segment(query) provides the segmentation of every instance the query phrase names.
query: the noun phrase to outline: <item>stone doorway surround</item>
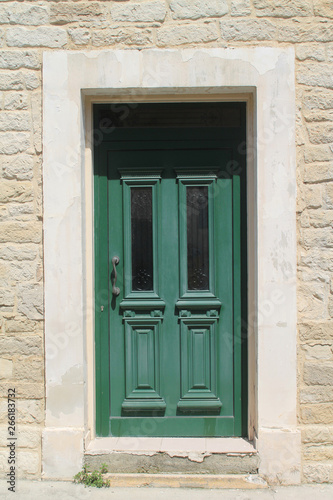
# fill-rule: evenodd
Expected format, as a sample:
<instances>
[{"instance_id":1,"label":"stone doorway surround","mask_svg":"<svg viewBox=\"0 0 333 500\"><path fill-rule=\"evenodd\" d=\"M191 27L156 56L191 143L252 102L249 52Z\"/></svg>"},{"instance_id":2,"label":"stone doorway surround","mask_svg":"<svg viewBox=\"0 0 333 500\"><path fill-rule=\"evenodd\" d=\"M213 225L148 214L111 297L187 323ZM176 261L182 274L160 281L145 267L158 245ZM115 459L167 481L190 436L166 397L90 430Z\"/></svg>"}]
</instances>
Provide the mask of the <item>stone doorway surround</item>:
<instances>
[{"instance_id":1,"label":"stone doorway surround","mask_svg":"<svg viewBox=\"0 0 333 500\"><path fill-rule=\"evenodd\" d=\"M298 484L301 476L301 448L300 433L297 428L296 289L296 207L295 111L294 48L255 47L230 49L146 50L61 51L44 53L43 68L43 155L45 306L45 343L46 409L42 456L44 478L71 478L81 468L85 449L98 451L101 442L94 434L94 310L93 243L92 138L99 140L92 128L91 110L93 102L186 101L226 100L247 102L248 127L247 158L248 169L249 349L249 437L260 458L260 474L271 482ZM229 439L218 438L213 448L219 453L228 453ZM234 453L243 449L245 442L236 437L229 451ZM103 448L112 451L114 441L103 438ZM139 449L143 438L135 438L135 450ZM189 447L192 452L196 447L194 438ZM131 108L124 105L124 113Z\"/></svg>"}]
</instances>

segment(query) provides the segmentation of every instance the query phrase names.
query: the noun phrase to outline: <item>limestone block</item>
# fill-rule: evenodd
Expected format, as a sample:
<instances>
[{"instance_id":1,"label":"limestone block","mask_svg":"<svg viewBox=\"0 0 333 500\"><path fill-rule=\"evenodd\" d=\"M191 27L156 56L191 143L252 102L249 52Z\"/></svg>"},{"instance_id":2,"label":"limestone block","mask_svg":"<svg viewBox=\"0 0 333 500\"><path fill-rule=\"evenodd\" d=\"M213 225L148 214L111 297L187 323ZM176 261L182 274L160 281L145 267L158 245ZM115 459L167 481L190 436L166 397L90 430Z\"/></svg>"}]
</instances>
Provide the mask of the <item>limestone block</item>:
<instances>
[{"instance_id":1,"label":"limestone block","mask_svg":"<svg viewBox=\"0 0 333 500\"><path fill-rule=\"evenodd\" d=\"M30 319L35 320L43 319L43 296L42 285L38 284L28 284L24 285L18 285L18 312L19 312L25 315Z\"/></svg>"},{"instance_id":2,"label":"limestone block","mask_svg":"<svg viewBox=\"0 0 333 500\"><path fill-rule=\"evenodd\" d=\"M6 337L0 336L0 341L1 351L2 355L7 355L12 356L16 355L27 356L42 356L43 352L42 347L42 339L37 335L30 335L24 331L24 336L15 336L7 335Z\"/></svg>"},{"instance_id":3,"label":"limestone block","mask_svg":"<svg viewBox=\"0 0 333 500\"><path fill-rule=\"evenodd\" d=\"M230 40L239 41L255 41L272 40L276 38L277 27L269 21L263 20L250 19L248 20L235 20L231 21L223 20L220 25L221 27L222 38L228 41Z\"/></svg>"},{"instance_id":4,"label":"limestone block","mask_svg":"<svg viewBox=\"0 0 333 500\"><path fill-rule=\"evenodd\" d=\"M301 389L300 394L300 403L323 403L328 402L333 403L333 387L325 386L308 386Z\"/></svg>"},{"instance_id":5,"label":"limestone block","mask_svg":"<svg viewBox=\"0 0 333 500\"><path fill-rule=\"evenodd\" d=\"M308 208L320 208L322 205L322 186L320 185L305 185L304 189L304 193L305 203Z\"/></svg>"},{"instance_id":6,"label":"limestone block","mask_svg":"<svg viewBox=\"0 0 333 500\"><path fill-rule=\"evenodd\" d=\"M24 223L20 222L6 222L2 224L2 232L0 232L0 243L40 243L42 238L42 227L40 222L29 222Z\"/></svg>"},{"instance_id":7,"label":"limestone block","mask_svg":"<svg viewBox=\"0 0 333 500\"><path fill-rule=\"evenodd\" d=\"M223 16L228 13L228 5L227 0L171 0L169 3L172 14L173 19L198 19L208 17L218 17Z\"/></svg>"},{"instance_id":8,"label":"limestone block","mask_svg":"<svg viewBox=\"0 0 333 500\"><path fill-rule=\"evenodd\" d=\"M43 358L34 358L30 356L28 357L20 357L14 360L13 374L16 380L26 381L31 382L43 382L43 369L44 363Z\"/></svg>"},{"instance_id":9,"label":"limestone block","mask_svg":"<svg viewBox=\"0 0 333 500\"><path fill-rule=\"evenodd\" d=\"M299 278L301 281L308 282L316 282L329 284L330 282L330 277L329 273L324 272L315 270L316 271L314 271L307 269L300 268L299 274Z\"/></svg>"},{"instance_id":10,"label":"limestone block","mask_svg":"<svg viewBox=\"0 0 333 500\"><path fill-rule=\"evenodd\" d=\"M312 321L299 324L299 333L300 341L304 342L311 341L322 341L333 340L333 321ZM328 255L328 260L330 257Z\"/></svg>"},{"instance_id":11,"label":"limestone block","mask_svg":"<svg viewBox=\"0 0 333 500\"><path fill-rule=\"evenodd\" d=\"M31 97L31 111L33 130L34 146L37 153L42 153L42 98L41 93L34 93Z\"/></svg>"},{"instance_id":12,"label":"limestone block","mask_svg":"<svg viewBox=\"0 0 333 500\"><path fill-rule=\"evenodd\" d=\"M8 359L0 358L0 379L8 379L12 378L13 368L13 361ZM1 291L0 293L1 295ZM1 301L1 297L0 299Z\"/></svg>"},{"instance_id":13,"label":"limestone block","mask_svg":"<svg viewBox=\"0 0 333 500\"><path fill-rule=\"evenodd\" d=\"M18 425L21 424L31 424L42 423L44 419L44 414L43 401L37 400L27 400L19 399L17 402L17 421Z\"/></svg>"},{"instance_id":14,"label":"limestone block","mask_svg":"<svg viewBox=\"0 0 333 500\"><path fill-rule=\"evenodd\" d=\"M23 110L28 109L28 94L26 93L12 92L6 92L4 98L4 109L7 110Z\"/></svg>"},{"instance_id":15,"label":"limestone block","mask_svg":"<svg viewBox=\"0 0 333 500\"><path fill-rule=\"evenodd\" d=\"M90 42L91 35L88 29L84 28L72 28L68 30L68 32L72 41L77 45L86 45Z\"/></svg>"},{"instance_id":16,"label":"limestone block","mask_svg":"<svg viewBox=\"0 0 333 500\"><path fill-rule=\"evenodd\" d=\"M33 170L33 156L25 155L18 156L3 160L2 173L2 177L6 179L15 179L19 181L28 180L32 180Z\"/></svg>"},{"instance_id":17,"label":"limestone block","mask_svg":"<svg viewBox=\"0 0 333 500\"><path fill-rule=\"evenodd\" d=\"M333 41L333 27L332 23L325 23L312 21L300 23L294 20L291 20L279 25L277 40L280 42L289 42L293 43L308 42L326 42Z\"/></svg>"},{"instance_id":18,"label":"limestone block","mask_svg":"<svg viewBox=\"0 0 333 500\"><path fill-rule=\"evenodd\" d=\"M311 247L315 246L321 248L333 248L333 233L330 228L305 228L303 231L303 236L301 240L302 244L306 247Z\"/></svg>"},{"instance_id":19,"label":"limestone block","mask_svg":"<svg viewBox=\"0 0 333 500\"><path fill-rule=\"evenodd\" d=\"M44 383L28 383L20 381L15 381L15 387L21 399L40 399L44 400ZM0 383L0 394L5 394L8 389L8 382L4 383Z\"/></svg>"},{"instance_id":20,"label":"limestone block","mask_svg":"<svg viewBox=\"0 0 333 500\"><path fill-rule=\"evenodd\" d=\"M333 251L330 249L310 248L305 251L302 249L300 249L300 257L299 259L300 265L313 269L318 270L329 271L333 272Z\"/></svg>"},{"instance_id":21,"label":"limestone block","mask_svg":"<svg viewBox=\"0 0 333 500\"><path fill-rule=\"evenodd\" d=\"M327 362L321 362L320 364L312 362L313 363L307 362L304 365L304 382L308 385L333 385L333 362Z\"/></svg>"},{"instance_id":22,"label":"limestone block","mask_svg":"<svg viewBox=\"0 0 333 500\"><path fill-rule=\"evenodd\" d=\"M93 32L92 43L95 46L102 46L113 45L118 43L122 43L128 45L132 45L143 46L151 44L153 41L153 37L152 30L146 29L131 30L127 28L108 29L96 30Z\"/></svg>"},{"instance_id":23,"label":"limestone block","mask_svg":"<svg viewBox=\"0 0 333 500\"><path fill-rule=\"evenodd\" d=\"M4 448L6 447L8 442L7 440L8 434L8 430L7 426L1 425L0 426L0 448Z\"/></svg>"},{"instance_id":24,"label":"limestone block","mask_svg":"<svg viewBox=\"0 0 333 500\"><path fill-rule=\"evenodd\" d=\"M333 297L331 296L329 297L328 308L329 314L332 319L333 317Z\"/></svg>"},{"instance_id":25,"label":"limestone block","mask_svg":"<svg viewBox=\"0 0 333 500\"><path fill-rule=\"evenodd\" d=\"M31 73L25 73L24 76L25 86L27 90L32 90L37 89L40 85L40 78L39 74L34 73L30 72Z\"/></svg>"},{"instance_id":26,"label":"limestone block","mask_svg":"<svg viewBox=\"0 0 333 500\"><path fill-rule=\"evenodd\" d=\"M7 449L4 449L0 450L0 469L3 471L5 471L8 464L8 453Z\"/></svg>"},{"instance_id":27,"label":"limestone block","mask_svg":"<svg viewBox=\"0 0 333 500\"><path fill-rule=\"evenodd\" d=\"M60 48L65 46L67 42L67 33L63 28L51 27L41 27L34 29L29 29L17 27L7 29L6 41L9 47L37 47Z\"/></svg>"},{"instance_id":28,"label":"limestone block","mask_svg":"<svg viewBox=\"0 0 333 500\"><path fill-rule=\"evenodd\" d=\"M308 212L309 222L311 226L318 228L322 228L332 226L333 222L333 211L331 210L309 210Z\"/></svg>"},{"instance_id":29,"label":"limestone block","mask_svg":"<svg viewBox=\"0 0 333 500\"><path fill-rule=\"evenodd\" d=\"M299 315L304 319L319 319L323 318L327 316L327 303L326 298L325 287L320 283L308 283L298 286L298 307ZM332 247L333 245L333 236L332 238ZM310 231L305 229L304 231Z\"/></svg>"},{"instance_id":30,"label":"limestone block","mask_svg":"<svg viewBox=\"0 0 333 500\"><path fill-rule=\"evenodd\" d=\"M325 186L324 193L324 201L327 208L333 208L333 186L332 184L328 184Z\"/></svg>"},{"instance_id":31,"label":"limestone block","mask_svg":"<svg viewBox=\"0 0 333 500\"><path fill-rule=\"evenodd\" d=\"M7 422L8 418L8 404L7 399L3 398L1 399L0 400L0 423L2 423ZM8 388L5 394L6 396L7 394Z\"/></svg>"},{"instance_id":32,"label":"limestone block","mask_svg":"<svg viewBox=\"0 0 333 500\"><path fill-rule=\"evenodd\" d=\"M328 482L332 480L333 474L333 463L327 463L323 464L319 463L310 463L306 462L308 463L304 463L303 470L303 477L305 482L312 483L324 483Z\"/></svg>"},{"instance_id":33,"label":"limestone block","mask_svg":"<svg viewBox=\"0 0 333 500\"><path fill-rule=\"evenodd\" d=\"M28 334L28 332L34 332L38 331L41 327L41 323L38 321L34 321L30 320L25 317L18 317L18 316L14 319L6 319L6 333L23 333ZM38 342L38 336L37 339L34 335L33 339ZM35 354L35 352L31 352L31 354Z\"/></svg>"},{"instance_id":34,"label":"limestone block","mask_svg":"<svg viewBox=\"0 0 333 500\"><path fill-rule=\"evenodd\" d=\"M15 296L13 290L9 288L0 288L0 309L3 311L8 310L12 310L13 307L15 302L14 303L14 298ZM1 278L1 269L0 272L0 282L2 281Z\"/></svg>"},{"instance_id":35,"label":"limestone block","mask_svg":"<svg viewBox=\"0 0 333 500\"><path fill-rule=\"evenodd\" d=\"M329 181L333 180L333 162L327 162L321 163L316 164L306 165L304 173L304 182L309 183L313 183L320 182Z\"/></svg>"},{"instance_id":36,"label":"limestone block","mask_svg":"<svg viewBox=\"0 0 333 500\"><path fill-rule=\"evenodd\" d=\"M302 349L305 355L305 359L308 360L332 360L333 356L333 352L332 351L333 347L332 344L325 345L317 344L315 345L304 345L303 344Z\"/></svg>"},{"instance_id":37,"label":"limestone block","mask_svg":"<svg viewBox=\"0 0 333 500\"><path fill-rule=\"evenodd\" d=\"M32 183L27 181L19 182L15 180L2 180L0 188L0 203L5 203L13 201L23 202L31 201L33 198L33 187Z\"/></svg>"},{"instance_id":38,"label":"limestone block","mask_svg":"<svg viewBox=\"0 0 333 500\"><path fill-rule=\"evenodd\" d=\"M40 69L41 65L40 59L38 53L31 51L22 51L0 50L0 69L18 69L22 68L35 69Z\"/></svg>"},{"instance_id":39,"label":"limestone block","mask_svg":"<svg viewBox=\"0 0 333 500\"><path fill-rule=\"evenodd\" d=\"M41 444L41 438L42 428L37 426L31 425L20 425L20 433L19 444L21 448L39 448Z\"/></svg>"},{"instance_id":40,"label":"limestone block","mask_svg":"<svg viewBox=\"0 0 333 500\"><path fill-rule=\"evenodd\" d=\"M103 5L99 2L80 2L76 3L72 2L61 2L57 3L52 3L50 7L50 24L56 24L61 25L81 21L90 21L101 18L105 13L105 9Z\"/></svg>"},{"instance_id":41,"label":"limestone block","mask_svg":"<svg viewBox=\"0 0 333 500\"><path fill-rule=\"evenodd\" d=\"M303 111L303 116L306 122L323 122L327 121L332 122L333 120L333 110L309 110L305 107ZM333 159L333 152L331 154L331 158L329 159Z\"/></svg>"},{"instance_id":42,"label":"limestone block","mask_svg":"<svg viewBox=\"0 0 333 500\"><path fill-rule=\"evenodd\" d=\"M40 453L37 451L24 451L18 450L17 458L18 470L19 474L23 475L28 474L35 474L39 473L41 468L40 461Z\"/></svg>"},{"instance_id":43,"label":"limestone block","mask_svg":"<svg viewBox=\"0 0 333 500\"><path fill-rule=\"evenodd\" d=\"M309 137L311 143L316 144L325 144L333 142L333 123L328 124L326 123L307 123L307 129Z\"/></svg>"},{"instance_id":44,"label":"limestone block","mask_svg":"<svg viewBox=\"0 0 333 500\"><path fill-rule=\"evenodd\" d=\"M234 16L245 16L250 15L251 11L251 7L250 0L231 0L231 15Z\"/></svg>"},{"instance_id":45,"label":"limestone block","mask_svg":"<svg viewBox=\"0 0 333 500\"><path fill-rule=\"evenodd\" d=\"M11 203L6 206L9 216L9 218L12 218L16 220L31 220L35 218L35 207L33 203Z\"/></svg>"},{"instance_id":46,"label":"limestone block","mask_svg":"<svg viewBox=\"0 0 333 500\"><path fill-rule=\"evenodd\" d=\"M0 131L25 131L30 130L30 114L26 112L19 113L11 112L2 112L0 115ZM0 195L1 197L1 192Z\"/></svg>"},{"instance_id":47,"label":"limestone block","mask_svg":"<svg viewBox=\"0 0 333 500\"><path fill-rule=\"evenodd\" d=\"M325 55L325 47L320 44L299 44L301 45L296 45L296 55L297 59L301 61L308 60L325 61L326 56Z\"/></svg>"},{"instance_id":48,"label":"limestone block","mask_svg":"<svg viewBox=\"0 0 333 500\"><path fill-rule=\"evenodd\" d=\"M301 435L302 433L302 443L333 443L333 426L307 426L302 429Z\"/></svg>"},{"instance_id":49,"label":"limestone block","mask_svg":"<svg viewBox=\"0 0 333 500\"><path fill-rule=\"evenodd\" d=\"M310 0L253 0L254 6L258 17L264 16L265 17L279 17L284 18L295 17L308 16L312 14L312 5Z\"/></svg>"},{"instance_id":50,"label":"limestone block","mask_svg":"<svg viewBox=\"0 0 333 500\"><path fill-rule=\"evenodd\" d=\"M319 445L317 444L313 446L309 445L306 445L303 450L303 456L305 461L325 461L331 459L333 456L333 446L331 445Z\"/></svg>"},{"instance_id":51,"label":"limestone block","mask_svg":"<svg viewBox=\"0 0 333 500\"><path fill-rule=\"evenodd\" d=\"M300 218L300 225L302 228L306 227L310 227L310 224L308 212L307 210L304 210L301 215Z\"/></svg>"},{"instance_id":52,"label":"limestone block","mask_svg":"<svg viewBox=\"0 0 333 500\"><path fill-rule=\"evenodd\" d=\"M207 42L216 40L219 36L217 27L213 22L208 24L184 25L171 26L160 28L157 32L157 46L168 46Z\"/></svg>"},{"instance_id":53,"label":"limestone block","mask_svg":"<svg viewBox=\"0 0 333 500\"><path fill-rule=\"evenodd\" d=\"M301 422L305 424L333 424L333 405L330 403L324 403L322 404L305 405L301 406Z\"/></svg>"},{"instance_id":54,"label":"limestone block","mask_svg":"<svg viewBox=\"0 0 333 500\"><path fill-rule=\"evenodd\" d=\"M310 109L333 109L333 92L326 90L319 89L315 89L312 91L307 93L304 97L304 105Z\"/></svg>"},{"instance_id":55,"label":"limestone block","mask_svg":"<svg viewBox=\"0 0 333 500\"><path fill-rule=\"evenodd\" d=\"M0 221L3 222L9 219L8 207L4 206L0 206Z\"/></svg>"},{"instance_id":56,"label":"limestone block","mask_svg":"<svg viewBox=\"0 0 333 500\"><path fill-rule=\"evenodd\" d=\"M150 0L138 3L136 2L122 3L117 3L111 4L111 16L114 21L135 22L163 22L166 16L166 5L164 1L158 0L148 1Z\"/></svg>"},{"instance_id":57,"label":"limestone block","mask_svg":"<svg viewBox=\"0 0 333 500\"><path fill-rule=\"evenodd\" d=\"M47 24L49 21L48 6L24 4L17 2L13 2L9 5L0 5L0 24L7 24L32 25L38 25Z\"/></svg>"},{"instance_id":58,"label":"limestone block","mask_svg":"<svg viewBox=\"0 0 333 500\"><path fill-rule=\"evenodd\" d=\"M9 72L7 73L1 73L0 76L0 90L23 90L24 88L24 81L22 73L17 72L13 73L14 72Z\"/></svg>"},{"instance_id":59,"label":"limestone block","mask_svg":"<svg viewBox=\"0 0 333 500\"><path fill-rule=\"evenodd\" d=\"M302 64L296 74L297 82L306 85L316 87L316 86L329 88L333 90L333 64L321 64L319 65L315 63L306 63Z\"/></svg>"},{"instance_id":60,"label":"limestone block","mask_svg":"<svg viewBox=\"0 0 333 500\"><path fill-rule=\"evenodd\" d=\"M333 5L331 0L314 0L314 11L315 15L323 17L331 18L332 20L333 16Z\"/></svg>"},{"instance_id":61,"label":"limestone block","mask_svg":"<svg viewBox=\"0 0 333 500\"><path fill-rule=\"evenodd\" d=\"M333 298L332 294L329 298L328 308L330 316L333 317Z\"/></svg>"},{"instance_id":62,"label":"limestone block","mask_svg":"<svg viewBox=\"0 0 333 500\"><path fill-rule=\"evenodd\" d=\"M0 29L0 46L1 48L4 44L5 36L5 31L2 29Z\"/></svg>"},{"instance_id":63,"label":"limestone block","mask_svg":"<svg viewBox=\"0 0 333 500\"><path fill-rule=\"evenodd\" d=\"M6 285L7 284L13 285L18 282L20 283L34 280L36 275L36 263L26 262L13 263L13 262L0 261L0 284Z\"/></svg>"},{"instance_id":64,"label":"limestone block","mask_svg":"<svg viewBox=\"0 0 333 500\"><path fill-rule=\"evenodd\" d=\"M23 132L0 132L0 154L7 154L9 155L24 152L29 148L30 144L30 134Z\"/></svg>"},{"instance_id":65,"label":"limestone block","mask_svg":"<svg viewBox=\"0 0 333 500\"><path fill-rule=\"evenodd\" d=\"M326 145L306 146L304 149L304 159L306 163L319 162L332 161L333 159L333 146L324 144Z\"/></svg>"},{"instance_id":66,"label":"limestone block","mask_svg":"<svg viewBox=\"0 0 333 500\"><path fill-rule=\"evenodd\" d=\"M333 44L327 44L326 47L327 61L329 62L333 62Z\"/></svg>"}]
</instances>

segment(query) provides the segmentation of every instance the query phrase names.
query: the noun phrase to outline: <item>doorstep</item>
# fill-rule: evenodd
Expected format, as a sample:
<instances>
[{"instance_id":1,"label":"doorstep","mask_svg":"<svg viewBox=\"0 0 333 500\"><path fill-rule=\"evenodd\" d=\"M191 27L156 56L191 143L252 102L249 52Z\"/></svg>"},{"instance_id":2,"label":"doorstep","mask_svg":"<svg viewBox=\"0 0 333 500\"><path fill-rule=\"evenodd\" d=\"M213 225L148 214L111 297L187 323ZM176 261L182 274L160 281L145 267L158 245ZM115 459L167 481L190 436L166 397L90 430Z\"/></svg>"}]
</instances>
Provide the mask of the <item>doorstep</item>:
<instances>
[{"instance_id":1,"label":"doorstep","mask_svg":"<svg viewBox=\"0 0 333 500\"><path fill-rule=\"evenodd\" d=\"M256 450L250 442L241 438L113 438L97 438L91 441L86 447L84 459L86 466L92 470L98 469L102 463L106 464L109 472L116 474L136 474L140 473L151 474L241 474L254 474L258 473L259 458Z\"/></svg>"}]
</instances>

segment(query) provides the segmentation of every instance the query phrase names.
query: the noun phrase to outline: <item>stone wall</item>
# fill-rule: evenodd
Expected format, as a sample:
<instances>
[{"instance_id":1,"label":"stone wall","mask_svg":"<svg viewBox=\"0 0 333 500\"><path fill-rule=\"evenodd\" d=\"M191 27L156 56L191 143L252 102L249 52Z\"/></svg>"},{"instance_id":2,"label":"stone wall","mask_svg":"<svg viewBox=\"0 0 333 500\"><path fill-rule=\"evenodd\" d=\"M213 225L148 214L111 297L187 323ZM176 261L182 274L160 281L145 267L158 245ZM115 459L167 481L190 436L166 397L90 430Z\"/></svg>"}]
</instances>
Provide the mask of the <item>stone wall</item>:
<instances>
[{"instance_id":1,"label":"stone wall","mask_svg":"<svg viewBox=\"0 0 333 500\"><path fill-rule=\"evenodd\" d=\"M0 469L7 470L7 389L14 385L18 393L18 457L21 476L41 476L41 435L44 405L43 362L43 291L42 214L41 63L43 51L52 49L93 50L105 48L188 47L203 46L214 47L295 45L296 59L298 182L299 332L299 422L303 438L303 481L333 481L333 232L333 3L329 0L180 0L28 2L9 2L1 0L0 5L0 157L0 310Z\"/></svg>"}]
</instances>

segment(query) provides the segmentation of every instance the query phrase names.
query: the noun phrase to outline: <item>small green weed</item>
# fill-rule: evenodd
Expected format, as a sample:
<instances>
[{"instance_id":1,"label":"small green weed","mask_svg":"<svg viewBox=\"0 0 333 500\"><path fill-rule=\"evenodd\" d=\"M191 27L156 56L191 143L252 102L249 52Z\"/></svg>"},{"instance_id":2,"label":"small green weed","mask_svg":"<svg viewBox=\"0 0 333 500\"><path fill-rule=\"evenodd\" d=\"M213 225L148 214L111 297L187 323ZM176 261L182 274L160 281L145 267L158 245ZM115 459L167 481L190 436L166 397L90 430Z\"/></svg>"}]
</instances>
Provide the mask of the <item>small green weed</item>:
<instances>
[{"instance_id":1,"label":"small green weed","mask_svg":"<svg viewBox=\"0 0 333 500\"><path fill-rule=\"evenodd\" d=\"M74 476L74 482L83 484L86 486L92 486L100 488L105 487L110 487L110 480L103 480L102 474L105 474L107 471L107 466L103 463L100 468L100 471L94 471L90 472L85 466L82 470Z\"/></svg>"}]
</instances>

